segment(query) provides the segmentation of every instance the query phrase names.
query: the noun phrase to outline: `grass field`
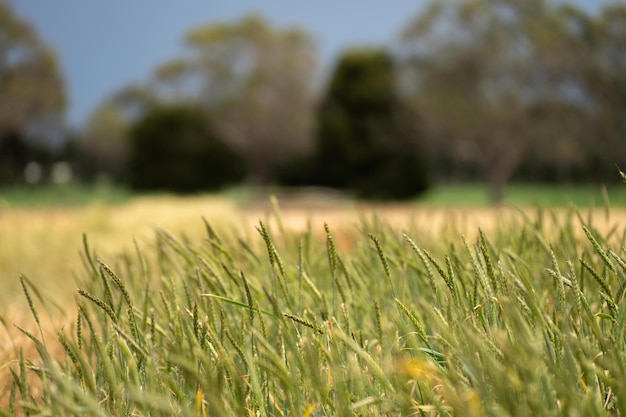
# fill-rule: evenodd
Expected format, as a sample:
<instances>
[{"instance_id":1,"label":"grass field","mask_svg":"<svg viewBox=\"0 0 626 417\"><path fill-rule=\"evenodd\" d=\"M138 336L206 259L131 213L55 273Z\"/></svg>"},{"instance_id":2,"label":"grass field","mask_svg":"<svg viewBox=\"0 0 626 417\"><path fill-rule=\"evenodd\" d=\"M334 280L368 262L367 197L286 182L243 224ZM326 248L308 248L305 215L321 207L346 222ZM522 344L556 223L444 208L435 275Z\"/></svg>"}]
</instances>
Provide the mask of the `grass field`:
<instances>
[{"instance_id":1,"label":"grass field","mask_svg":"<svg viewBox=\"0 0 626 417\"><path fill-rule=\"evenodd\" d=\"M82 267L78 254L82 247L82 235L86 233L100 256L112 257L132 248L135 240L140 244L152 243L156 229L163 228L177 234L183 233L193 238L199 238L202 233L201 220L203 216L222 227L251 232L257 221L272 210L267 195L258 196L246 188L232 189L216 196L204 195L187 198L164 195L134 196L125 189L103 186L92 188L75 186L66 188L21 188L0 190L0 274L3 290L0 294L0 304L12 300L20 289L17 278L22 273L44 289L60 297L68 296L75 284L75 276ZM302 229L310 216L317 222L318 230L323 220L342 228L358 219L360 215L376 213L398 226L416 222L438 228L453 217L467 233L493 223L493 213L503 212L489 207L486 188L466 185L434 189L420 200L406 204L362 204L343 196L317 192L294 195L289 193L281 203L284 209L284 221L291 228ZM601 188L589 186L574 188L515 185L509 189L507 203L514 206L530 208L537 205L562 209L574 204L582 209L594 206L601 210L605 199ZM626 189L615 188L606 193L617 213L626 205Z\"/></svg>"},{"instance_id":2,"label":"grass field","mask_svg":"<svg viewBox=\"0 0 626 417\"><path fill-rule=\"evenodd\" d=\"M0 209L8 207L50 207L54 206L71 207L83 206L91 204L119 204L129 201L131 197L131 193L127 190L120 187L104 185L94 186L87 186L73 185L71 186L13 187L0 189Z\"/></svg>"},{"instance_id":3,"label":"grass field","mask_svg":"<svg viewBox=\"0 0 626 417\"><path fill-rule=\"evenodd\" d=\"M5 207L76 207L95 204L117 205L131 201L135 196L128 190L121 187L102 185L94 187L76 185L68 187L36 187L0 188L0 208ZM511 184L505 194L505 203L518 206L568 207L571 203L581 208L592 205L603 206L607 197L613 207L626 207L626 188L619 186L612 186L604 191L604 187L597 185L559 185ZM440 207L452 206L477 207L489 207L489 193L485 186L478 184L464 184L462 185L444 185L435 187L413 202L422 205ZM218 194L238 204L244 205L260 197L249 187L237 187ZM281 194L281 189L270 189L264 195Z\"/></svg>"},{"instance_id":4,"label":"grass field","mask_svg":"<svg viewBox=\"0 0 626 417\"><path fill-rule=\"evenodd\" d=\"M607 198L613 207L626 207L626 189L620 186L607 188L604 192L603 187L596 185L560 185L556 186L529 184L512 184L505 193L505 202L512 205L521 206L565 207L573 204L579 207L598 206L603 206ZM453 206L461 204L468 206L484 207L489 205L489 196L488 191L483 185L449 185L447 186L433 189L420 201L424 204L436 206Z\"/></svg>"},{"instance_id":5,"label":"grass field","mask_svg":"<svg viewBox=\"0 0 626 417\"><path fill-rule=\"evenodd\" d=\"M280 203L246 201L226 195L185 198L166 196L125 197L117 202L101 197L96 204L41 204L6 196L0 212L0 269L3 279L0 350L0 415L179 415L186 416L471 415L623 415L626 411L626 358L624 354L626 263L624 251L626 211L618 206L597 208L578 212L563 202L547 209L488 208L456 190L456 207L447 207L441 193L427 202L393 205L363 204L347 199L321 204L318 198ZM620 200L609 190L610 202Z\"/></svg>"}]
</instances>

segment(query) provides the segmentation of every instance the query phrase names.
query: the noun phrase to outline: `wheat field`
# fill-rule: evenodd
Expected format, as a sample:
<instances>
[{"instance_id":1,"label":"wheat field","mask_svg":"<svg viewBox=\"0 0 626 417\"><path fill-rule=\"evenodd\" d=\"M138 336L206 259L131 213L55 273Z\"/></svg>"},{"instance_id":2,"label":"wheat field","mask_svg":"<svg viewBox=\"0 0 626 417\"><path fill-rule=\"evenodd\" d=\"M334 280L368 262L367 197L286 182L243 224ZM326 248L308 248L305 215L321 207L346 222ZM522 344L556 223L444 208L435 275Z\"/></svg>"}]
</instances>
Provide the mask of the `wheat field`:
<instances>
[{"instance_id":1,"label":"wheat field","mask_svg":"<svg viewBox=\"0 0 626 417\"><path fill-rule=\"evenodd\" d=\"M351 233L363 219L378 218L399 229L412 227L434 236L444 233L473 236L479 228L487 231L501 221L520 221L526 216L535 216L537 209L532 207L519 208L513 207L489 208L463 207L435 208L413 204L371 204L350 202L320 205L309 202L267 200L263 202L241 206L224 197L137 197L127 204L117 205L98 204L80 207L24 208L1 207L0 212L0 276L1 283L0 302L7 309L25 303L20 298L19 276L24 275L39 286L42 290L62 299L72 295L76 275L84 269L79 255L83 250L83 234L87 237L99 257L111 259L125 252L133 251L136 245L152 245L156 231L161 230L199 240L205 233L203 218L214 227L231 230L245 238L256 234L255 228L261 220L276 222L276 210L280 211L281 227L293 231L301 231L310 226L314 234L324 235L323 223L327 223L335 229L339 243L349 249ZM590 219L602 230L626 224L626 209L613 209L609 221L605 208L590 210L582 209L581 214ZM554 210L557 215L564 215L569 209Z\"/></svg>"},{"instance_id":2,"label":"wheat field","mask_svg":"<svg viewBox=\"0 0 626 417\"><path fill-rule=\"evenodd\" d=\"M244 206L222 197L180 198L163 196L137 198L124 205L95 205L77 208L0 209L0 276L2 280L0 346L1 415L18 409L72 415L76 410L90 409L89 415L122 415L132 408L138 415L149 409L152 415L210 415L211 405L235 416L246 410L284 413L285 406L302 416L326 415L338 410L367 410L364 415L393 415L398 410L411 410L418 415L457 415L468 403L467 415L483 415L486 409L518 413L530 404L554 416L583 399L587 410L622 409L623 389L612 378L623 362L619 357L597 364L588 363L598 349L606 354L612 348L603 345L604 321L623 322L626 311L612 309L623 290L615 261L621 266L626 218L625 210L596 210L517 208L434 208L417 205L346 203L326 205L270 200ZM212 397L203 375L189 369L182 380L176 370L189 359L172 357L166 366L178 363L169 374L159 364L173 342L193 345L195 336L203 347L208 374L217 382L229 381L231 400ZM195 266L211 275L219 267L231 279L212 291L216 298L207 301L202 283L185 264L206 253L209 263ZM283 359L300 360L313 353L320 366L301 364L293 377L266 365L278 359L269 344L277 336L288 346ZM111 298L110 288L98 299L98 282L84 279L95 274L97 258L103 280L107 274L121 293ZM125 366L153 376L143 377L155 396L142 400L134 390L138 375L125 373ZM537 367L558 364L564 357L572 361L580 374L551 371L547 377L535 372ZM160 292L142 293L141 282L129 277L148 274L163 286ZM308 264L311 292L304 292L295 278ZM97 320L89 341L81 335L81 319ZM516 356L517 333L531 337L523 346L527 361ZM468 353L478 348L488 368L467 369L477 365ZM580 256L587 260L587 268L558 271ZM547 387L538 400L536 384L523 385L517 378L524 376ZM468 329L446 327L450 317L467 319ZM327 320L314 314L321 300L333 313ZM471 339L472 332L486 329L492 339ZM588 275L594 275L606 295L599 296ZM459 294L454 285L469 286L473 280L474 290ZM301 391L296 378L309 378L310 387ZM281 276L285 279L284 298L275 287ZM263 286L271 270L274 292ZM409 281L404 278L412 274L432 281ZM145 262L157 269L137 272ZM240 267L244 286L232 273ZM613 249L609 260L603 248L608 243ZM553 338L547 348L540 343L547 335ZM165 241L165 265L158 257ZM291 325L311 328L309 336ZM441 362L438 354L459 360ZM434 268L444 278L436 284ZM222 371L242 379L222 378ZM577 278L588 288L579 292ZM198 285L200 292L189 293L189 287ZM128 306L128 319L119 307ZM553 358L550 348L562 353ZM312 343L310 352L301 343ZM176 338L164 338L169 330ZM326 281L331 275L337 286ZM557 300L549 292L557 289Z\"/></svg>"}]
</instances>

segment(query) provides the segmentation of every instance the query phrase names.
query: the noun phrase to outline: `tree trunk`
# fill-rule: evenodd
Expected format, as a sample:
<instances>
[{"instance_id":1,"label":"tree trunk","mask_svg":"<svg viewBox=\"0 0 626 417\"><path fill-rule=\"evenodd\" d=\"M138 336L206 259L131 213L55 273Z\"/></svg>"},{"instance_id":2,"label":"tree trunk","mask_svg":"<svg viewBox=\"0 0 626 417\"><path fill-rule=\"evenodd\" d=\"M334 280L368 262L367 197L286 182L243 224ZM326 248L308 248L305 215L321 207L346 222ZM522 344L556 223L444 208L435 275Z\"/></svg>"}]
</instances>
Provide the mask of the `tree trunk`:
<instances>
[{"instance_id":1,"label":"tree trunk","mask_svg":"<svg viewBox=\"0 0 626 417\"><path fill-rule=\"evenodd\" d=\"M496 145L503 142L499 142L492 146L491 152L487 153L487 157L483 161L483 171L485 174L489 191L490 203L494 206L500 206L504 201L506 187L520 161L522 151L519 147L511 146L506 146L498 149Z\"/></svg>"}]
</instances>

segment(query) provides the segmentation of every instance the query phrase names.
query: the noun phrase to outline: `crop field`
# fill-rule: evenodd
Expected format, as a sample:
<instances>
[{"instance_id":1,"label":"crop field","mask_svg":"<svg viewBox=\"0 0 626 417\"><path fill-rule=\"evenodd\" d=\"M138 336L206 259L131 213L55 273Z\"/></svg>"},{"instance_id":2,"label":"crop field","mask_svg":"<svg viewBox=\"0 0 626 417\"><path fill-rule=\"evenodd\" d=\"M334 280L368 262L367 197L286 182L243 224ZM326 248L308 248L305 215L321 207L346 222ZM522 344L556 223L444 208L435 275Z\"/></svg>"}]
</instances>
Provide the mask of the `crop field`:
<instances>
[{"instance_id":1,"label":"crop field","mask_svg":"<svg viewBox=\"0 0 626 417\"><path fill-rule=\"evenodd\" d=\"M2 275L0 347L0 415L187 416L400 416L445 416L626 415L625 305L626 277L626 210L599 205L596 209L462 206L448 207L424 204L391 205L337 202L273 200L244 205L224 196L186 198L146 196L115 204L103 203L83 206L7 205L0 210L0 271Z\"/></svg>"}]
</instances>

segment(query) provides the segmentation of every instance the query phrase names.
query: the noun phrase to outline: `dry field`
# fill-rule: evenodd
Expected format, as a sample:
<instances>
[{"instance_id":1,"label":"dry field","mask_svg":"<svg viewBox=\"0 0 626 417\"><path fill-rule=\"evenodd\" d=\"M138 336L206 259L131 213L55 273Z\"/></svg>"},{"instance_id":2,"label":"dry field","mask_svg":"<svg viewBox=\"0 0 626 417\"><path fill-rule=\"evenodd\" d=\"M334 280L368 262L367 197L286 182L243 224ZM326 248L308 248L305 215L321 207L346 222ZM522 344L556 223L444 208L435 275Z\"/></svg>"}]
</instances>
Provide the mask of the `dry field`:
<instances>
[{"instance_id":1,"label":"dry field","mask_svg":"<svg viewBox=\"0 0 626 417\"><path fill-rule=\"evenodd\" d=\"M2 312L25 305L18 277L23 275L36 284L39 289L63 301L73 296L76 275L84 272L80 254L83 247L83 234L87 235L91 247L101 259L112 262L123 252L135 252L134 244L146 249L153 244L156 230L164 229L178 236L183 235L196 240L202 238L205 233L202 217L218 230L230 229L242 237L260 238L254 227L261 221L270 222L278 234L281 228L299 231L310 226L315 234L323 235L323 222L328 223L340 245L349 250L351 232L365 220L379 219L389 223L400 230L416 230L426 239L442 233L463 234L471 238L479 228L486 230L504 222L522 221L524 216L534 217L536 209L494 208L430 208L417 205L390 204L386 205L369 205L343 201L330 204L311 201L284 201L279 204L281 226L276 221L276 207L269 202L252 204L242 207L225 198L213 197L178 198L174 197L148 197L135 199L128 204L116 206L98 205L74 208L35 208L31 209L0 207L0 303ZM592 217L595 225L600 228L619 227L626 223L626 210L611 211L609 220L603 210L595 210Z\"/></svg>"},{"instance_id":2,"label":"dry field","mask_svg":"<svg viewBox=\"0 0 626 417\"><path fill-rule=\"evenodd\" d=\"M277 220L277 207L269 201L239 206L224 197L155 197L137 198L124 205L97 205L82 207L22 208L0 207L0 315L22 314L27 307L19 281L20 274L26 277L41 291L63 302L69 302L74 296L76 277L85 271L81 255L83 251L83 233L87 236L91 249L103 260L112 263L123 253L134 253L136 244L143 249L154 245L156 230L164 229L178 236L185 236L193 240L201 240L206 233L203 218L219 231L230 231L246 239L261 239L255 228L261 220L271 225L277 234L280 230L303 231L310 226L314 235L324 236L323 223L329 225L340 248L349 251L354 230L367 221L381 220L389 223L400 231L405 230L417 231L425 242L443 233L473 237L480 227L486 231L500 224L523 221L524 216L534 217L537 209L498 208L438 208L401 204L369 204L341 201L329 203L312 200L289 200L279 202L280 224ZM605 230L611 227L621 228L626 222L626 209L612 211L608 220L603 210L593 211L592 216L595 226ZM564 216L566 210L559 210L556 215ZM585 219L590 213L584 212Z\"/></svg>"}]
</instances>

